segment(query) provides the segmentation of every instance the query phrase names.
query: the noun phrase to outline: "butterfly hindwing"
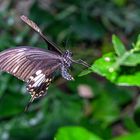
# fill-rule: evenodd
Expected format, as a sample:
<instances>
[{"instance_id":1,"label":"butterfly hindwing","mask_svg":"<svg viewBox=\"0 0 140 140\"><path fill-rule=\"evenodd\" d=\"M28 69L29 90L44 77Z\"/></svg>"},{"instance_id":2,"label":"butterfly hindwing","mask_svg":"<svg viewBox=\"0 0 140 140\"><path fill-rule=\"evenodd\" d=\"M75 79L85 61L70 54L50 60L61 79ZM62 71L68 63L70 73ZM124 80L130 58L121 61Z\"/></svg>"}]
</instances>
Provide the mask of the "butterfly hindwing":
<instances>
[{"instance_id":1,"label":"butterfly hindwing","mask_svg":"<svg viewBox=\"0 0 140 140\"><path fill-rule=\"evenodd\" d=\"M27 89L28 91L31 95L31 101L32 101L37 98L44 96L46 93L45 93L47 90L52 80L52 76L50 75L51 76L46 76L43 72L42 74L42 70L38 70L34 75L30 76L27 82Z\"/></svg>"},{"instance_id":2,"label":"butterfly hindwing","mask_svg":"<svg viewBox=\"0 0 140 140\"><path fill-rule=\"evenodd\" d=\"M52 80L52 77L51 76L47 76L44 74L43 74L41 70L38 70L34 75L30 76L27 82L27 86L25 87L27 87L27 91L31 94L31 98L26 107L25 106L25 111L27 111L30 105L34 100L34 99L39 98L45 96L49 86Z\"/></svg>"}]
</instances>

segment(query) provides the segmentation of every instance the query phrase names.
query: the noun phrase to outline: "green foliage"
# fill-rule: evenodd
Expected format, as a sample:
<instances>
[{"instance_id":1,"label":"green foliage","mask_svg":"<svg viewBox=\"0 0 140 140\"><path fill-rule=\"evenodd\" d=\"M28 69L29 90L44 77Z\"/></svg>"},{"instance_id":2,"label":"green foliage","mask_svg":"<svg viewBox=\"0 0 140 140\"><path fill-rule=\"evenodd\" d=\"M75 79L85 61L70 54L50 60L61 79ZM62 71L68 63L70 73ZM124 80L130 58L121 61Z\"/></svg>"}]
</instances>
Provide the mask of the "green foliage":
<instances>
[{"instance_id":1,"label":"green foliage","mask_svg":"<svg viewBox=\"0 0 140 140\"><path fill-rule=\"evenodd\" d=\"M101 140L100 138L92 133L81 127L61 127L63 128L59 129L58 133L56 134L56 138L54 139L59 140L80 140L78 139L83 140Z\"/></svg>"},{"instance_id":2,"label":"green foliage","mask_svg":"<svg viewBox=\"0 0 140 140\"><path fill-rule=\"evenodd\" d=\"M23 140L27 139L38 140L53 140L66 139L86 140L91 139L95 140L134 139L139 139L140 119L139 120L140 110L139 88L133 87L131 86L140 86L140 36L138 36L140 27L140 20L139 16L140 10L140 4L139 0L136 0L132 2L127 0L100 0L74 0L52 1L44 0L16 1L8 0L0 2L0 51L17 46L29 46L47 48L45 44L35 32L22 22L18 17L23 14L27 15L39 25L45 34L49 36L63 50L70 48L74 54L73 58L78 59L82 59L88 62L92 66L88 69L86 69L80 65L74 64L72 67L71 72L74 76L75 80L74 82L64 80L61 76L57 76L52 83L48 91L47 96L40 100L36 100L30 107L27 113L23 111L29 100L30 96L26 91L26 85L22 82L10 75L5 73L1 73L0 78L0 140ZM112 36L112 44L110 40L111 40L112 33L117 34ZM118 86L116 85L127 85L127 87ZM79 73L81 77L76 77ZM136 42L132 44L132 46L130 42Z\"/></svg>"},{"instance_id":3,"label":"green foliage","mask_svg":"<svg viewBox=\"0 0 140 140\"><path fill-rule=\"evenodd\" d=\"M119 56L124 55L125 52L126 54L126 50L125 47L118 37L114 35L113 34L112 40L116 54Z\"/></svg>"},{"instance_id":4,"label":"green foliage","mask_svg":"<svg viewBox=\"0 0 140 140\"><path fill-rule=\"evenodd\" d=\"M127 136L123 136L116 138L112 139L114 140L133 140L131 139L135 140L139 140L140 138L140 133L138 132L139 133L134 133L126 135Z\"/></svg>"},{"instance_id":5,"label":"green foliage","mask_svg":"<svg viewBox=\"0 0 140 140\"><path fill-rule=\"evenodd\" d=\"M140 78L140 58L140 53L139 44L140 40L139 36L136 43L132 46L135 47L127 51L124 46L120 39L114 35L113 36L112 41L113 43L115 52L112 52L104 55L100 58L94 62L94 63L89 70L85 71L82 73L80 74L82 75L86 74L92 71L97 73L102 76L106 77L108 79L112 82L120 85L135 86L140 86L139 78Z\"/></svg>"}]
</instances>

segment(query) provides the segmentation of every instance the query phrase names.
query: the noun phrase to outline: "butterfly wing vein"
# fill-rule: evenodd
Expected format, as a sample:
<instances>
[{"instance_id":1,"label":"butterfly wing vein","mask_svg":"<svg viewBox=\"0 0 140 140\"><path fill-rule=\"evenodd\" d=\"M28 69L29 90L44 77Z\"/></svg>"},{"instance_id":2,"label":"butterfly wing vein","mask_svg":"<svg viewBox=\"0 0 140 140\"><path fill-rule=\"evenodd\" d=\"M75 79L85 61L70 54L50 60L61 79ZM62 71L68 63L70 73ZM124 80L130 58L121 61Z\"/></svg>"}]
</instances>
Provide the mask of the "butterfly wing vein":
<instances>
[{"instance_id":1,"label":"butterfly wing vein","mask_svg":"<svg viewBox=\"0 0 140 140\"><path fill-rule=\"evenodd\" d=\"M10 73L20 79L24 81L26 81L30 78L29 77L36 73L36 71L41 70L44 74L49 76L51 74L57 69L60 67L60 56L56 54L44 51L45 50L35 48L25 47L17 47L19 48L10 49L0 53L0 69L3 71Z\"/></svg>"}]
</instances>

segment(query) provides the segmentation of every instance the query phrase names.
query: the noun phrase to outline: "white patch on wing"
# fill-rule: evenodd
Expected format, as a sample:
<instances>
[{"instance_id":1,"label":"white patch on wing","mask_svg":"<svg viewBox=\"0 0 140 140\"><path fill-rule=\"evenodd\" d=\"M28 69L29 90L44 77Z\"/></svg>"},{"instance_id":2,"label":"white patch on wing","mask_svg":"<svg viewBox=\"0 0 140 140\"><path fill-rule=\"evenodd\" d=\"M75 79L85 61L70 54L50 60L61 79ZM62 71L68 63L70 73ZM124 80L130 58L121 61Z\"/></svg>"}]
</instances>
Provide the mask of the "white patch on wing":
<instances>
[{"instance_id":1,"label":"white patch on wing","mask_svg":"<svg viewBox=\"0 0 140 140\"><path fill-rule=\"evenodd\" d=\"M31 75L27 81L27 83L35 78L32 76Z\"/></svg>"},{"instance_id":2,"label":"white patch on wing","mask_svg":"<svg viewBox=\"0 0 140 140\"><path fill-rule=\"evenodd\" d=\"M44 74L40 74L38 75L33 79L34 83L32 86L32 87L36 87L41 85L41 83L45 81L45 75Z\"/></svg>"},{"instance_id":3,"label":"white patch on wing","mask_svg":"<svg viewBox=\"0 0 140 140\"><path fill-rule=\"evenodd\" d=\"M49 79L48 77L46 80L46 84L49 80Z\"/></svg>"},{"instance_id":4,"label":"white patch on wing","mask_svg":"<svg viewBox=\"0 0 140 140\"><path fill-rule=\"evenodd\" d=\"M36 73L36 75L37 75L41 74L42 70L38 70Z\"/></svg>"}]
</instances>

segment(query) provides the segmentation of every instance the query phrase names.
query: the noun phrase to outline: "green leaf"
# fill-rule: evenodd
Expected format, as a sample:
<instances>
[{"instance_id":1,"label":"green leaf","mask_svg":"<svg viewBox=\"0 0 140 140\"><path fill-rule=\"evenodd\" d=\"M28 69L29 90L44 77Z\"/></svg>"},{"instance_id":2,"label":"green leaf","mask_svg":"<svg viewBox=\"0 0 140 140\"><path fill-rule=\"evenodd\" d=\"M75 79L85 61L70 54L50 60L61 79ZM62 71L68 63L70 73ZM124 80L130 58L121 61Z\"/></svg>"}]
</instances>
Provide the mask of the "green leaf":
<instances>
[{"instance_id":1,"label":"green leaf","mask_svg":"<svg viewBox=\"0 0 140 140\"><path fill-rule=\"evenodd\" d=\"M140 132L137 133L129 134L125 136L121 136L117 138L111 139L114 140L139 140L140 138Z\"/></svg>"},{"instance_id":2,"label":"green leaf","mask_svg":"<svg viewBox=\"0 0 140 140\"><path fill-rule=\"evenodd\" d=\"M123 55L126 51L125 47L119 38L115 35L113 35L112 38L113 45L115 50L116 54L119 56Z\"/></svg>"},{"instance_id":3,"label":"green leaf","mask_svg":"<svg viewBox=\"0 0 140 140\"><path fill-rule=\"evenodd\" d=\"M140 130L137 122L136 123L134 119L135 119L135 116L134 115L136 115L134 114L133 117L128 116L127 115L124 117L124 121L123 121L124 126L129 132L133 132L134 133L134 132L138 132ZM138 118L139 118L139 114L138 114ZM136 112L135 112L136 113Z\"/></svg>"},{"instance_id":4,"label":"green leaf","mask_svg":"<svg viewBox=\"0 0 140 140\"><path fill-rule=\"evenodd\" d=\"M132 74L128 74L126 73L125 75L125 73L119 76L117 81L115 82L119 85L132 86L140 86L140 79L139 81L140 77L140 70L139 72L135 72Z\"/></svg>"},{"instance_id":5,"label":"green leaf","mask_svg":"<svg viewBox=\"0 0 140 140\"><path fill-rule=\"evenodd\" d=\"M59 129L56 135L55 140L101 140L101 138L100 138L94 134L90 132L84 128L76 126L75 127L71 126L73 127L63 127Z\"/></svg>"},{"instance_id":6,"label":"green leaf","mask_svg":"<svg viewBox=\"0 0 140 140\"><path fill-rule=\"evenodd\" d=\"M136 50L140 50L140 33L137 38L137 41L135 45L134 43L134 49Z\"/></svg>"},{"instance_id":7,"label":"green leaf","mask_svg":"<svg viewBox=\"0 0 140 140\"><path fill-rule=\"evenodd\" d=\"M112 82L119 85L132 86L140 86L140 66L135 67L131 67L119 66L117 70L115 70L114 71L113 66L116 62L116 55L113 53L109 53L105 55L101 58L95 61L91 68L93 72L94 72L100 75L105 77Z\"/></svg>"},{"instance_id":8,"label":"green leaf","mask_svg":"<svg viewBox=\"0 0 140 140\"><path fill-rule=\"evenodd\" d=\"M115 62L116 57L114 53L110 53L106 54L101 58L95 61L93 65L92 64L91 68L93 71L94 72L100 75L105 77L111 81L113 82L117 77L117 73L116 71L112 71L111 68L112 66Z\"/></svg>"},{"instance_id":9,"label":"green leaf","mask_svg":"<svg viewBox=\"0 0 140 140\"><path fill-rule=\"evenodd\" d=\"M92 70L88 69L83 71L78 75L80 77L88 74L92 72Z\"/></svg>"},{"instance_id":10,"label":"green leaf","mask_svg":"<svg viewBox=\"0 0 140 140\"><path fill-rule=\"evenodd\" d=\"M136 52L138 53L132 53L129 55L127 57L122 64L123 65L131 66L135 66L139 64L140 64L140 52Z\"/></svg>"}]
</instances>

